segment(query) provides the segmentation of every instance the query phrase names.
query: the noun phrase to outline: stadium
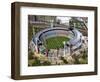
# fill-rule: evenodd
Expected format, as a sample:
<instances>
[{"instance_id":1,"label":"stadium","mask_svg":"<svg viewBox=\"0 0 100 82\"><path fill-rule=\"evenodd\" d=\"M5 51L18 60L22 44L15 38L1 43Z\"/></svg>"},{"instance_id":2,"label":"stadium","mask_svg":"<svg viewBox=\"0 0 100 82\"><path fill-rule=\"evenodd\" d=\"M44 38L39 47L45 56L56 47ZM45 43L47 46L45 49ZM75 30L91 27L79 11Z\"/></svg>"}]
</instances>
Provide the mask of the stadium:
<instances>
[{"instance_id":1,"label":"stadium","mask_svg":"<svg viewBox=\"0 0 100 82\"><path fill-rule=\"evenodd\" d=\"M82 45L82 35L78 30L74 29L72 30L71 28L71 31L69 27L69 29L56 27L54 28L49 28L41 31L36 34L37 35L33 37L33 41L36 52L39 52L40 48L39 50L40 47L38 46L42 45L43 46L44 45L48 47L46 48L52 49L52 48L56 49L59 48L63 48L64 45L63 44L64 41L65 43L65 47L69 47L66 45L70 45L68 46L72 45L72 50L74 50L78 48ZM53 40L56 39L57 41L51 41L53 42L51 45L50 41ZM61 38L58 40L59 36ZM46 42L47 40L48 42L49 43ZM60 45L61 43L62 45ZM57 43L58 42L60 43ZM45 44L46 43L48 44ZM56 46L57 45L59 46ZM55 47L52 47L53 46Z\"/></svg>"}]
</instances>

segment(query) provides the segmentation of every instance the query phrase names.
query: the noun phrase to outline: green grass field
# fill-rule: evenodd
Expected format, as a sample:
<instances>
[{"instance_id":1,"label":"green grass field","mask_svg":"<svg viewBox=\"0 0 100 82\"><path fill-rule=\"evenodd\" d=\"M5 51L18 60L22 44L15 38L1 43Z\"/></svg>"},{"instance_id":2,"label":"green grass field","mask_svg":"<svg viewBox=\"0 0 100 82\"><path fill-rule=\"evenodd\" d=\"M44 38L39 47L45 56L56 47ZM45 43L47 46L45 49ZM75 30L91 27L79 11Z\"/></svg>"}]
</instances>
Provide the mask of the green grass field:
<instances>
[{"instance_id":1,"label":"green grass field","mask_svg":"<svg viewBox=\"0 0 100 82\"><path fill-rule=\"evenodd\" d=\"M65 41L69 41L69 38L67 37L54 37L47 39L45 45L47 49L52 49L63 48L64 46L63 42Z\"/></svg>"}]
</instances>

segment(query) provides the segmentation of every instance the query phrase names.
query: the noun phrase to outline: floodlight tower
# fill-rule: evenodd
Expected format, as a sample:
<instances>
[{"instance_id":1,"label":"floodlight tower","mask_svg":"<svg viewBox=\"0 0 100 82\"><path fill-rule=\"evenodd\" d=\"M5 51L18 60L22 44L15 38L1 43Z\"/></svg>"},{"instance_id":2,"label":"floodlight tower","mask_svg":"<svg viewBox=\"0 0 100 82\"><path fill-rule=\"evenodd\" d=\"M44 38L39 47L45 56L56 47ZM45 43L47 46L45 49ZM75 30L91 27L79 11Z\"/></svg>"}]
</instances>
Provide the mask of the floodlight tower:
<instances>
[{"instance_id":1,"label":"floodlight tower","mask_svg":"<svg viewBox=\"0 0 100 82\"><path fill-rule=\"evenodd\" d=\"M37 54L38 52L39 54L38 43L38 38L35 38L36 42L36 46L35 46Z\"/></svg>"},{"instance_id":2,"label":"floodlight tower","mask_svg":"<svg viewBox=\"0 0 100 82\"><path fill-rule=\"evenodd\" d=\"M54 20L50 20L50 27L53 28L53 24Z\"/></svg>"},{"instance_id":3,"label":"floodlight tower","mask_svg":"<svg viewBox=\"0 0 100 82\"><path fill-rule=\"evenodd\" d=\"M66 54L66 50L65 48L66 44L65 46L66 42L64 41L63 40L64 50L64 57Z\"/></svg>"}]
</instances>

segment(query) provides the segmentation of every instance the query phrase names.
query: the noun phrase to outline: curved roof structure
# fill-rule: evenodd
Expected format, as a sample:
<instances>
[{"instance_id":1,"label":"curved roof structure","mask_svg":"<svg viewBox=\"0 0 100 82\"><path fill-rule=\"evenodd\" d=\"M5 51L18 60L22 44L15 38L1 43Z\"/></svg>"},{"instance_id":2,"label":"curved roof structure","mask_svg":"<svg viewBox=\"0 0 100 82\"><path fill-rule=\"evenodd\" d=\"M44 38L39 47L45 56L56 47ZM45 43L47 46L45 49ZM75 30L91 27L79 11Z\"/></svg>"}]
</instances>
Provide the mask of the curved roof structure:
<instances>
[{"instance_id":1,"label":"curved roof structure","mask_svg":"<svg viewBox=\"0 0 100 82\"><path fill-rule=\"evenodd\" d=\"M33 41L37 47L39 42L43 42L44 39L47 39L53 37L59 36L63 36L68 37L69 35L70 39L69 42L67 43L73 46L73 49L75 49L80 46L82 45L82 39L81 41L82 35L82 33L81 33L76 29L75 28L71 30L66 28L56 27L54 28L47 28L37 33L33 38ZM73 37L70 37L71 36Z\"/></svg>"}]
</instances>

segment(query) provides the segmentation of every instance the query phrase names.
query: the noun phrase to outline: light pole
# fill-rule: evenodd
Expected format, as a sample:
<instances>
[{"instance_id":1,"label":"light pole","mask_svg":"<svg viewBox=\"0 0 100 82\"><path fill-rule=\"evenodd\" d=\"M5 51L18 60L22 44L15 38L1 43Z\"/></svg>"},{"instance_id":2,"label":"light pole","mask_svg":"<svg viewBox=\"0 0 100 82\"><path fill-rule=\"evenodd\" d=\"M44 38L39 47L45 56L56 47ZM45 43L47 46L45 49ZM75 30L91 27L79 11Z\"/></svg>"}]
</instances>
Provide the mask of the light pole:
<instances>
[{"instance_id":1,"label":"light pole","mask_svg":"<svg viewBox=\"0 0 100 82\"><path fill-rule=\"evenodd\" d=\"M70 44L70 55L72 55L72 44Z\"/></svg>"},{"instance_id":2,"label":"light pole","mask_svg":"<svg viewBox=\"0 0 100 82\"><path fill-rule=\"evenodd\" d=\"M66 53L65 52L65 43L66 45L65 41L63 41L64 47L64 57Z\"/></svg>"},{"instance_id":3,"label":"light pole","mask_svg":"<svg viewBox=\"0 0 100 82\"><path fill-rule=\"evenodd\" d=\"M53 24L54 20L50 20L50 24L51 22L50 27L53 28Z\"/></svg>"},{"instance_id":4,"label":"light pole","mask_svg":"<svg viewBox=\"0 0 100 82\"><path fill-rule=\"evenodd\" d=\"M38 41L37 43L38 39L39 38L35 38L36 40L36 52L38 53L39 52L38 47Z\"/></svg>"}]
</instances>

